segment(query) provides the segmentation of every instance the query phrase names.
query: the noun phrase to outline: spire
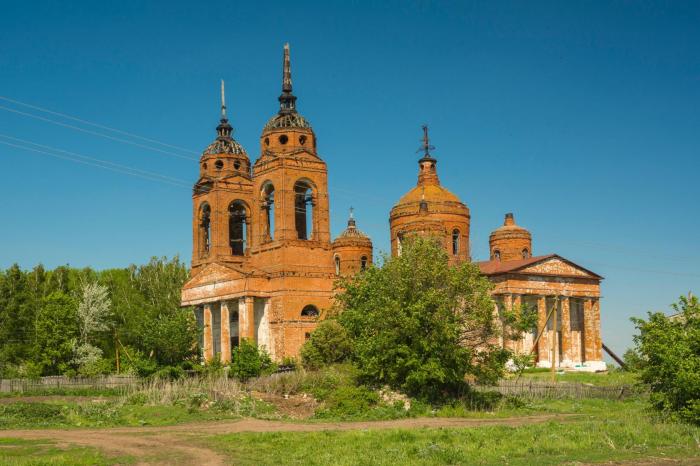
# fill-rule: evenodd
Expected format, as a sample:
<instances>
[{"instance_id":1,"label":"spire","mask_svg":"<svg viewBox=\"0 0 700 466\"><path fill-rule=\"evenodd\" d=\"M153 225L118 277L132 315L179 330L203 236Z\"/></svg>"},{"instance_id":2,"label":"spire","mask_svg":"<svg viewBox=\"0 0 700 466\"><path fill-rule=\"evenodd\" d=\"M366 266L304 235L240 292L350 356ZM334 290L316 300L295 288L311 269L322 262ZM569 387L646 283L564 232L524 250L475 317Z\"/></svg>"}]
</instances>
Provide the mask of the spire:
<instances>
[{"instance_id":1,"label":"spire","mask_svg":"<svg viewBox=\"0 0 700 466\"><path fill-rule=\"evenodd\" d=\"M424 151L423 159L431 159L433 158L430 153L430 150L434 150L435 148L429 141L428 127L425 123L422 127L423 133L422 144L418 151Z\"/></svg>"},{"instance_id":2,"label":"spire","mask_svg":"<svg viewBox=\"0 0 700 466\"><path fill-rule=\"evenodd\" d=\"M222 78L221 83L221 115L220 124L216 127L217 135L217 139L230 139L233 131L233 127L229 123L226 115L225 94L224 85L224 81Z\"/></svg>"},{"instance_id":3,"label":"spire","mask_svg":"<svg viewBox=\"0 0 700 466\"><path fill-rule=\"evenodd\" d=\"M288 43L285 43L283 51L283 70L282 89L282 93L279 98L280 106L280 113L292 113L296 112L295 105L296 98L292 93L291 63L290 56L290 48Z\"/></svg>"},{"instance_id":4,"label":"spire","mask_svg":"<svg viewBox=\"0 0 700 466\"><path fill-rule=\"evenodd\" d=\"M436 148L430 144L428 129L428 125L422 125L423 135L421 147L418 150L418 152L423 152L423 157L419 159L419 171L418 184L423 186L427 184L440 185L437 174L436 167L437 160L429 153Z\"/></svg>"},{"instance_id":5,"label":"spire","mask_svg":"<svg viewBox=\"0 0 700 466\"><path fill-rule=\"evenodd\" d=\"M224 81L222 78L221 83L221 111L222 119L226 119L226 114L225 93L225 88Z\"/></svg>"},{"instance_id":6,"label":"spire","mask_svg":"<svg viewBox=\"0 0 700 466\"><path fill-rule=\"evenodd\" d=\"M349 212L349 217L348 222L347 224L348 228L352 228L352 229L356 228L356 222L354 218L354 208L352 207L350 207Z\"/></svg>"}]
</instances>

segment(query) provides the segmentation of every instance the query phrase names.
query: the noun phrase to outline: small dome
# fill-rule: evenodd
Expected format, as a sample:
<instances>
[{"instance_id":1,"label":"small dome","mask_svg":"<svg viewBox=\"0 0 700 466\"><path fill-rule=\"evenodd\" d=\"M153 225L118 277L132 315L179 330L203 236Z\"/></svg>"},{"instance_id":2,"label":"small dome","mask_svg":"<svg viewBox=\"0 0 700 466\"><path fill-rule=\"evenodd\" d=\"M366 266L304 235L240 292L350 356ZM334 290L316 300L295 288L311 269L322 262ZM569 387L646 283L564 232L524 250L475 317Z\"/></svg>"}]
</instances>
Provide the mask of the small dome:
<instances>
[{"instance_id":1,"label":"small dome","mask_svg":"<svg viewBox=\"0 0 700 466\"><path fill-rule=\"evenodd\" d=\"M266 124L263 129L263 132L265 132L277 129L294 128L311 129L310 123L301 115L295 111L286 113L281 112L271 118Z\"/></svg>"},{"instance_id":2,"label":"small dome","mask_svg":"<svg viewBox=\"0 0 700 466\"><path fill-rule=\"evenodd\" d=\"M532 241L531 234L527 229L515 224L513 213L507 213L504 220L504 224L492 232L489 237L490 253L491 260L495 260L506 261L524 259L528 258L532 256Z\"/></svg>"},{"instance_id":3,"label":"small dome","mask_svg":"<svg viewBox=\"0 0 700 466\"><path fill-rule=\"evenodd\" d=\"M215 155L222 154L241 155L245 155L245 151L241 145L237 141L230 137L216 137L218 138L204 149L203 155Z\"/></svg>"},{"instance_id":4,"label":"small dome","mask_svg":"<svg viewBox=\"0 0 700 466\"><path fill-rule=\"evenodd\" d=\"M340 239L365 239L370 240L370 238L363 232L356 227L356 223L355 219L351 216L348 221L347 228L338 236L334 242Z\"/></svg>"}]
</instances>

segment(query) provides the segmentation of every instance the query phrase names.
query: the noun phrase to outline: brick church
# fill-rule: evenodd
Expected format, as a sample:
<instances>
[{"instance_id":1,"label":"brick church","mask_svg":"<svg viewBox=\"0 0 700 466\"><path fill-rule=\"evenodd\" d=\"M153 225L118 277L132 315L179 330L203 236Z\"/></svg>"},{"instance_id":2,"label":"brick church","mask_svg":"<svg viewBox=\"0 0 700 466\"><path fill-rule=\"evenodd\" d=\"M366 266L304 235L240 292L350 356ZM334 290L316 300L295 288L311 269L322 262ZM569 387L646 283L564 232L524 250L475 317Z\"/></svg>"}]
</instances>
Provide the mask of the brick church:
<instances>
[{"instance_id":1,"label":"brick church","mask_svg":"<svg viewBox=\"0 0 700 466\"><path fill-rule=\"evenodd\" d=\"M324 311L333 304L334 284L339 275L358 273L372 263L372 240L359 230L351 213L346 229L334 240L330 234L327 166L317 149L315 134L309 122L298 112L292 86L289 47L285 44L283 56L283 78L278 112L265 124L260 137L260 155L253 164L244 148L232 136L234 131L227 118L222 83L222 110L216 138L204 151L199 162L199 177L193 188L193 250L191 278L182 289L182 306L194 306L198 324L203 331L200 343L205 361L219 355L223 361L230 361L232 348L245 338L267 349L275 360L296 356ZM539 367L556 366L588 371L605 369L600 334L600 283L602 277L556 254L534 256L530 231L516 224L510 212L489 237L490 260L477 263L481 270L494 284L495 318L504 310L524 304L538 310L538 329L546 328L534 347L535 330L516 343L502 342L518 352L534 352ZM469 247L470 212L467 206L439 182L437 167L424 126L424 155L420 158L417 184L392 208L389 218L392 255L400 255L404 238L417 233L441 238L453 264L471 259Z\"/></svg>"}]
</instances>

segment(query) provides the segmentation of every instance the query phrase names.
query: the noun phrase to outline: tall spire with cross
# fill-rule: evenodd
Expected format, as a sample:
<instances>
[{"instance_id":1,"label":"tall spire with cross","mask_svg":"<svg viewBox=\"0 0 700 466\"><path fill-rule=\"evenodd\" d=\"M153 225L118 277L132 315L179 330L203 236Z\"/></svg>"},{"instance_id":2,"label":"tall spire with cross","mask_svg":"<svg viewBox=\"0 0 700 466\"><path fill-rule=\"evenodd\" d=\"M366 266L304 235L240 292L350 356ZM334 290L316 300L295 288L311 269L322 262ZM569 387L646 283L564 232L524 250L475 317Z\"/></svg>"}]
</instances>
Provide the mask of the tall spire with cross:
<instances>
[{"instance_id":1,"label":"tall spire with cross","mask_svg":"<svg viewBox=\"0 0 700 466\"><path fill-rule=\"evenodd\" d=\"M217 133L217 139L230 139L233 131L233 127L229 124L226 113L225 94L225 86L223 78L221 81L221 115L220 124L216 127Z\"/></svg>"},{"instance_id":2,"label":"tall spire with cross","mask_svg":"<svg viewBox=\"0 0 700 466\"><path fill-rule=\"evenodd\" d=\"M290 58L290 48L288 43L285 43L283 51L283 70L282 89L282 93L279 98L280 106L280 113L291 113L296 112L295 106L296 98L292 93L291 61Z\"/></svg>"},{"instance_id":3,"label":"tall spire with cross","mask_svg":"<svg viewBox=\"0 0 700 466\"><path fill-rule=\"evenodd\" d=\"M417 150L424 155L419 159L419 173L418 184L423 186L429 184L439 184L439 180L437 175L436 166L437 160L431 155L430 151L436 148L430 144L428 129L428 125L422 125L423 135L421 147Z\"/></svg>"}]
</instances>

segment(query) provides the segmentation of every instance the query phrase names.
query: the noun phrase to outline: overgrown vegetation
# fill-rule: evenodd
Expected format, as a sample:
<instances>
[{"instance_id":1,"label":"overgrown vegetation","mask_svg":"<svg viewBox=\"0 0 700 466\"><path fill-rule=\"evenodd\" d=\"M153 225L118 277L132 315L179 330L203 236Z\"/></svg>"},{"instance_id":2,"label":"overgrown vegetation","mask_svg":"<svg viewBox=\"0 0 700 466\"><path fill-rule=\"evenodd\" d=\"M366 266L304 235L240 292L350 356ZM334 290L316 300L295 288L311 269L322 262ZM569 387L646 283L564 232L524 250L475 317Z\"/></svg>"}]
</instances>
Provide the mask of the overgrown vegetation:
<instances>
[{"instance_id":1,"label":"overgrown vegetation","mask_svg":"<svg viewBox=\"0 0 700 466\"><path fill-rule=\"evenodd\" d=\"M146 265L98 272L91 269L77 269L64 266L48 271L40 265L29 271L23 271L16 264L0 274L0 377L34 377L50 375L93 375L116 372L118 359L121 372L149 375L166 366L191 366L196 354L197 331L192 309L180 307L180 289L188 277L187 267L177 257L171 260L154 258Z\"/></svg>"},{"instance_id":2,"label":"overgrown vegetation","mask_svg":"<svg viewBox=\"0 0 700 466\"><path fill-rule=\"evenodd\" d=\"M659 312L649 313L647 319L632 319L640 333L635 336L636 350L634 356L629 355L639 369L640 380L650 389L650 401L653 407L668 416L700 425L700 302L696 296L682 297L672 307L677 313L671 318Z\"/></svg>"},{"instance_id":3,"label":"overgrown vegetation","mask_svg":"<svg viewBox=\"0 0 700 466\"><path fill-rule=\"evenodd\" d=\"M461 395L469 391L464 379L470 378L483 382L493 382L503 375L506 361L512 356L509 351L493 343L500 334L505 338L519 338L521 329L533 326L528 312L506 314L503 327L509 330L501 333L493 317L494 302L491 297L492 285L471 262L450 267L446 253L439 242L431 238L414 237L406 240L399 257L385 257L382 267L374 267L340 282L334 321L319 326L302 350L302 358L307 367L316 367L348 359L357 367L359 382L376 388L385 385L420 399L434 401Z\"/></svg>"}]
</instances>

